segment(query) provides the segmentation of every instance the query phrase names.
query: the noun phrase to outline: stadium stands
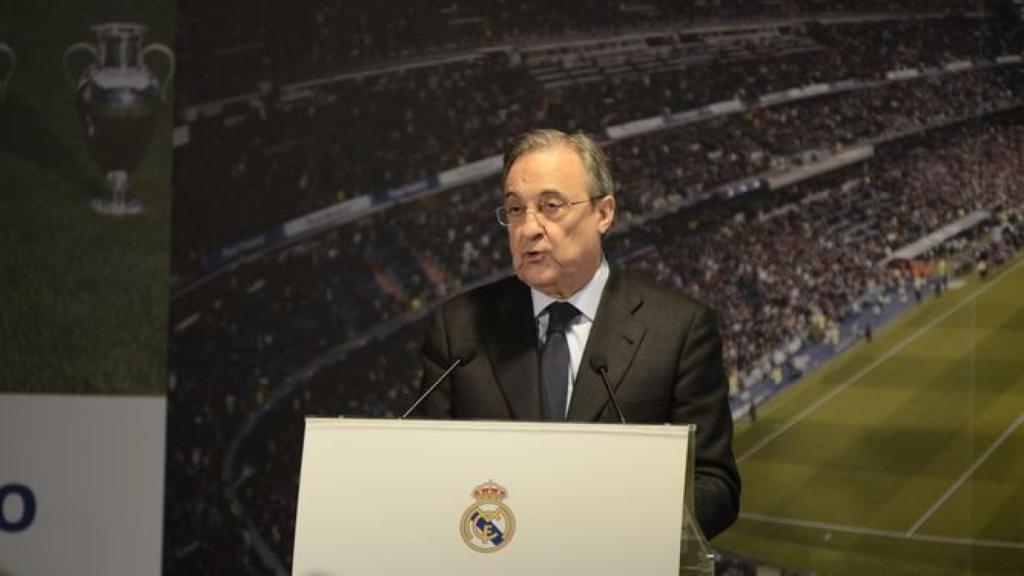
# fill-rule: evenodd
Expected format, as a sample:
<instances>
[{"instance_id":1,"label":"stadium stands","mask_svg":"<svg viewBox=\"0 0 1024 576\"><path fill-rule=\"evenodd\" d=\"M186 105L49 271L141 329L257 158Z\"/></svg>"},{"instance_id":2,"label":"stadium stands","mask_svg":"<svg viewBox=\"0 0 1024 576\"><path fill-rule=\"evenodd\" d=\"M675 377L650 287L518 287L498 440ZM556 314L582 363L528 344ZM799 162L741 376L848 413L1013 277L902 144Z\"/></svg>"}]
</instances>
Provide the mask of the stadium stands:
<instances>
[{"instance_id":1,"label":"stadium stands","mask_svg":"<svg viewBox=\"0 0 1024 576\"><path fill-rule=\"evenodd\" d=\"M672 33L647 39L639 52L655 57L663 64L653 69L631 64L627 72L609 72L613 67L594 68L594 80L548 88L531 72L530 47L459 55L454 61L405 62L341 75L339 79L300 89L264 82L265 90L253 85L249 96L225 104L215 98L212 112L179 97L179 118L189 126L189 144L176 150L178 203L175 215L191 221L199 214L244 211L246 216L183 240L190 245L176 252L176 270L189 266L177 258L250 236L284 220L344 199L379 192L500 152L509 138L530 126L541 124L584 129L599 135L614 123L685 110L735 97L748 98L810 84L848 79L879 80L889 71L906 65L906 48L865 58L867 22L813 23L798 27L777 25L766 30L738 28L724 44L721 31L700 35ZM921 35L912 52L929 52L929 58L921 64L974 58L986 37L974 20L932 18L921 22L896 19L875 22L877 44L913 33ZM586 68L602 47L560 46L561 57ZM758 50L737 51L732 45L762 44ZM673 52L687 53L687 64L666 65L681 58ZM786 46L798 42L802 48L794 52ZM229 79L245 74L225 70ZM184 61L182 77L191 79ZM693 54L695 42L702 53Z\"/></svg>"}]
</instances>

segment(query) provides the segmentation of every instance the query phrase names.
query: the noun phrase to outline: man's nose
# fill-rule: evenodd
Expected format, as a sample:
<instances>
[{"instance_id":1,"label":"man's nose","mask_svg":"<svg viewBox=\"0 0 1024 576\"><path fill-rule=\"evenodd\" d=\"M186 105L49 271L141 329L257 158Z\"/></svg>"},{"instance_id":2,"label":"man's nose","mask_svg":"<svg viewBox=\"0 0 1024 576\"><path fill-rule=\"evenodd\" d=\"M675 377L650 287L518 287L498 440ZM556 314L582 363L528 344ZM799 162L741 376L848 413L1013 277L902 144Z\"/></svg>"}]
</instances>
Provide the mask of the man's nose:
<instances>
[{"instance_id":1,"label":"man's nose","mask_svg":"<svg viewBox=\"0 0 1024 576\"><path fill-rule=\"evenodd\" d=\"M520 230L523 235L529 237L533 237L545 233L545 222L540 212L535 207L529 207L526 212L524 219L520 226Z\"/></svg>"}]
</instances>

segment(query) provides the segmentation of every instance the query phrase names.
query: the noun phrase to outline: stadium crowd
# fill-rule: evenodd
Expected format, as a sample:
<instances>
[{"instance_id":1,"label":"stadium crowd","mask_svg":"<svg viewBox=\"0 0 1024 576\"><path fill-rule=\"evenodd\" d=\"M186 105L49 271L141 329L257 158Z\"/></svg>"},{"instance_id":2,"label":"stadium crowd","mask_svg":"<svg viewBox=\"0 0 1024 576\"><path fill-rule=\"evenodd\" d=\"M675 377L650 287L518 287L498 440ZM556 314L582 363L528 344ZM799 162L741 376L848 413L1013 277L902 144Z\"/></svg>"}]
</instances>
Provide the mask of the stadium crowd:
<instances>
[{"instance_id":1,"label":"stadium crowd","mask_svg":"<svg viewBox=\"0 0 1024 576\"><path fill-rule=\"evenodd\" d=\"M701 25L800 18L809 19L837 14L957 15L983 10L985 5L973 0L920 0L896 3L875 0L868 2L838 2L834 0L801 0L778 2L743 0L700 2L675 2L668 0L625 2L605 0L588 5L587 11L566 0L550 1L526 0L510 4L478 0L453 2L440 8L430 5L416 5L388 0L372 3L355 3L338 0L321 0L284 7L282 0L264 0L254 3L211 3L193 0L180 2L180 45L184 50L184 98L191 103L225 95L212 86L230 86L241 91L249 91L236 80L249 81L279 76L299 76L424 55L523 42L536 38L565 37L628 32L653 28L684 28ZM308 30L309 34L295 34L294 30Z\"/></svg>"},{"instance_id":2,"label":"stadium crowd","mask_svg":"<svg viewBox=\"0 0 1024 576\"><path fill-rule=\"evenodd\" d=\"M1024 176L1020 133L996 131L960 140L956 145L922 146L895 163L878 156L870 162L870 178L843 173L849 179L808 196L804 185L782 194L790 199L769 209L754 201L747 210L733 212L732 220L715 226L699 225L695 234L679 234L680 223L667 218L644 228L647 250L630 262L630 266L647 272L659 281L691 293L718 310L722 318L726 362L740 374L767 373L777 350L789 348L790 342L821 340L822 334L813 331L813 318L821 313L827 321L844 321L879 293L892 292L911 278L893 275L879 265L890 253L975 210L1020 209L1024 204L1024 190L1012 179ZM979 163L978 149L986 150L985 159Z\"/></svg>"},{"instance_id":3,"label":"stadium crowd","mask_svg":"<svg viewBox=\"0 0 1024 576\"><path fill-rule=\"evenodd\" d=\"M269 86L242 100L216 106L218 113L191 115L188 102L178 98L179 121L189 126L189 143L176 149L176 218L191 222L199 214L246 213L228 228L221 224L181 239L189 245L176 252L176 269L196 266L202 250L219 247L266 230L287 218L304 214L342 200L415 182L449 168L500 153L510 137L533 125L553 125L600 134L617 123L692 109L734 97L753 104L759 95L817 83L848 79L879 80L890 70L906 65L911 54L930 52L919 64L994 56L1008 46L984 50L991 20L933 19L921 21L885 20L872 23L832 23L733 33L727 42L712 34L685 41L675 38L676 48L645 44L641 51L657 59L658 68L612 66L594 67L601 48L565 48L577 68L598 70L591 80L546 88L517 51L477 53L462 59L419 66L400 65L372 70L361 76L306 89L285 91ZM858 126L845 117L874 111L856 102L828 112L837 119L821 130L833 130L836 124ZM913 47L871 53L865 35L883 46L896 43ZM681 63L672 54L698 43L700 52ZM944 103L943 98L922 94L932 102ZM904 96L897 95L886 102L906 102ZM798 51L784 47L798 41ZM871 36L864 28L882 30Z\"/></svg>"}]
</instances>

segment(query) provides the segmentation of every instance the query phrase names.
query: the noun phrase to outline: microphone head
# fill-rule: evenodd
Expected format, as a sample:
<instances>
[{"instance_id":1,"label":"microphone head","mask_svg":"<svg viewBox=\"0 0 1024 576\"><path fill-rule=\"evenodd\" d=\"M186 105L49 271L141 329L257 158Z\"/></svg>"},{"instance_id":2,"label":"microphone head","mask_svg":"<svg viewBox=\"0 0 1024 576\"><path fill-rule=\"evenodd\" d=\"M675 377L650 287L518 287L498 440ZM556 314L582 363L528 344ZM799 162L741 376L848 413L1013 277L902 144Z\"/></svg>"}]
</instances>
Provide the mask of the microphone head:
<instances>
[{"instance_id":1,"label":"microphone head","mask_svg":"<svg viewBox=\"0 0 1024 576\"><path fill-rule=\"evenodd\" d=\"M471 348L467 348L458 350L458 353L452 356L453 360L458 358L460 361L459 366L465 366L474 360L477 355L476 349Z\"/></svg>"},{"instance_id":2,"label":"microphone head","mask_svg":"<svg viewBox=\"0 0 1024 576\"><path fill-rule=\"evenodd\" d=\"M603 353L596 351L589 354L589 364L592 370L599 373L607 370L607 360Z\"/></svg>"}]
</instances>

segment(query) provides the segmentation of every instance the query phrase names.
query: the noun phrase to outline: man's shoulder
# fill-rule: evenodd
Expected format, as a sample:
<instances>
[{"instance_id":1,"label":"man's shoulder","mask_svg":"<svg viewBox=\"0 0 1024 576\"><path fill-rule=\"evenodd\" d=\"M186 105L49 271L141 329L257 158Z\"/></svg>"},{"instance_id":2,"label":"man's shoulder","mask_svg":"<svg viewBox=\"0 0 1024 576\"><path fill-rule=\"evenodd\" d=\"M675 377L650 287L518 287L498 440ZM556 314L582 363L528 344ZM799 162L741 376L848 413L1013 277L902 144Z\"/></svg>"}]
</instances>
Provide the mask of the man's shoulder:
<instances>
[{"instance_id":1,"label":"man's shoulder","mask_svg":"<svg viewBox=\"0 0 1024 576\"><path fill-rule=\"evenodd\" d=\"M680 313L688 315L714 313L710 307L678 289L668 287L658 283L638 273L624 270L618 270L623 293L642 301L643 307L655 311L660 314L667 314Z\"/></svg>"},{"instance_id":2,"label":"man's shoulder","mask_svg":"<svg viewBox=\"0 0 1024 576\"><path fill-rule=\"evenodd\" d=\"M681 290L664 286L640 274L619 268L614 268L606 290L614 293L614 298L623 298L631 301L627 305L638 304L643 314L654 314L668 318L690 317L697 315L715 314L711 308ZM446 316L482 315L494 314L498 309L517 305L530 306L530 289L513 274L472 288L445 301L440 307Z\"/></svg>"},{"instance_id":3,"label":"man's shoulder","mask_svg":"<svg viewBox=\"0 0 1024 576\"><path fill-rule=\"evenodd\" d=\"M445 301L441 306L446 314L463 314L468 312L481 313L502 303L509 303L518 298L529 295L529 289L513 274L488 283L483 284L461 293Z\"/></svg>"}]
</instances>

